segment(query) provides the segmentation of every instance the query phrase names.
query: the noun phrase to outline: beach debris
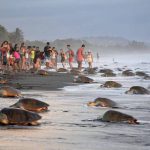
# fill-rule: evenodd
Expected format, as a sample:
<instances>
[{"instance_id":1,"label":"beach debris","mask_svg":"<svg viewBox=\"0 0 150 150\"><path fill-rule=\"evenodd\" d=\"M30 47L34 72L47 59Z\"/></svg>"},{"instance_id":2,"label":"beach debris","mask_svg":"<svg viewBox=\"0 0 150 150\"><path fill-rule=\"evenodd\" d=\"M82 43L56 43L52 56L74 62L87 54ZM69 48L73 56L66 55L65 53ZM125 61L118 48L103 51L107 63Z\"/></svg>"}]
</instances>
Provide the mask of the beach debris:
<instances>
[{"instance_id":1,"label":"beach debris","mask_svg":"<svg viewBox=\"0 0 150 150\"><path fill-rule=\"evenodd\" d=\"M117 106L116 102L113 101L107 98L98 97L98 99L97 97L94 101L88 102L87 106L88 105L89 106L93 106L100 107L98 106L102 107L106 107L117 108Z\"/></svg>"},{"instance_id":2,"label":"beach debris","mask_svg":"<svg viewBox=\"0 0 150 150\"><path fill-rule=\"evenodd\" d=\"M46 103L42 101L32 98L23 98L19 99L19 101L9 107L11 107L25 109L30 111L39 112L44 112L48 110L49 104Z\"/></svg>"},{"instance_id":3,"label":"beach debris","mask_svg":"<svg viewBox=\"0 0 150 150\"><path fill-rule=\"evenodd\" d=\"M74 82L79 83L92 83L94 80L88 77L82 75L78 76L78 77L74 79Z\"/></svg>"},{"instance_id":4,"label":"beach debris","mask_svg":"<svg viewBox=\"0 0 150 150\"><path fill-rule=\"evenodd\" d=\"M119 88L123 86L121 84L114 81L107 81L102 85L100 87L113 88Z\"/></svg>"},{"instance_id":5,"label":"beach debris","mask_svg":"<svg viewBox=\"0 0 150 150\"><path fill-rule=\"evenodd\" d=\"M123 113L118 111L113 110L109 110L105 112L102 118L98 117L100 118L97 118L105 122L123 122L131 124L139 124L139 122L137 122L137 119L130 115L126 114Z\"/></svg>"},{"instance_id":6,"label":"beach debris","mask_svg":"<svg viewBox=\"0 0 150 150\"><path fill-rule=\"evenodd\" d=\"M129 94L150 94L150 91L143 87L139 86L132 86L129 90L124 93Z\"/></svg>"},{"instance_id":7,"label":"beach debris","mask_svg":"<svg viewBox=\"0 0 150 150\"><path fill-rule=\"evenodd\" d=\"M125 76L134 76L135 74L131 71L133 70L126 70L122 72L122 75Z\"/></svg>"},{"instance_id":8,"label":"beach debris","mask_svg":"<svg viewBox=\"0 0 150 150\"><path fill-rule=\"evenodd\" d=\"M1 87L0 88L0 96L3 97L20 97L21 95L21 91L17 89L13 88L15 87L7 86L3 86Z\"/></svg>"},{"instance_id":9,"label":"beach debris","mask_svg":"<svg viewBox=\"0 0 150 150\"><path fill-rule=\"evenodd\" d=\"M7 125L39 125L39 123L37 121L41 119L41 116L38 114L34 112L31 112L26 110L15 108L3 108L0 112L0 124Z\"/></svg>"}]
</instances>

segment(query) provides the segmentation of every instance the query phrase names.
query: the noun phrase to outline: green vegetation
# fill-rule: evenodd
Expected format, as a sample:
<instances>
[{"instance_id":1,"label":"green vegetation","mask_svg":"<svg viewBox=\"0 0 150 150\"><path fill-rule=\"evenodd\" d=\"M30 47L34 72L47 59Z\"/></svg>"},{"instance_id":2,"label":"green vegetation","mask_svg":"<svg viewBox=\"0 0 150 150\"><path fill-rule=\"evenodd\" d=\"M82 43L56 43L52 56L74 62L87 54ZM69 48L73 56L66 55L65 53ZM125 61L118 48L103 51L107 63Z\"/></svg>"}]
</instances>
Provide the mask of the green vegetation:
<instances>
[{"instance_id":1,"label":"green vegetation","mask_svg":"<svg viewBox=\"0 0 150 150\"><path fill-rule=\"evenodd\" d=\"M20 43L24 41L24 38L23 33L21 29L17 28L16 29L14 32L8 32L6 28L1 25L0 26L0 43L1 43L6 40L7 40L12 43Z\"/></svg>"},{"instance_id":2,"label":"green vegetation","mask_svg":"<svg viewBox=\"0 0 150 150\"><path fill-rule=\"evenodd\" d=\"M66 49L66 45L69 44L70 44L75 52L83 43L86 45L86 49L88 50L92 50L97 51L102 50L106 51L113 50L113 53L115 50L120 51L125 51L128 49L132 49L132 51L137 51L143 49L149 49L149 45L144 43L145 42L131 41L120 37L88 37L90 38L76 39L71 39L73 38L65 39L57 39L53 41L49 41L51 46L53 46L57 48L57 50L62 49L60 48ZM22 43L20 42L25 42L26 45L35 46L37 46L41 49L39 50L43 50L43 48L46 44L46 42L42 41L35 40L35 41L24 40L24 38L22 30L18 28L16 28L14 32L8 32L6 28L4 26L0 25L0 43L1 43L6 40L7 40L13 44L17 43L18 44Z\"/></svg>"}]
</instances>

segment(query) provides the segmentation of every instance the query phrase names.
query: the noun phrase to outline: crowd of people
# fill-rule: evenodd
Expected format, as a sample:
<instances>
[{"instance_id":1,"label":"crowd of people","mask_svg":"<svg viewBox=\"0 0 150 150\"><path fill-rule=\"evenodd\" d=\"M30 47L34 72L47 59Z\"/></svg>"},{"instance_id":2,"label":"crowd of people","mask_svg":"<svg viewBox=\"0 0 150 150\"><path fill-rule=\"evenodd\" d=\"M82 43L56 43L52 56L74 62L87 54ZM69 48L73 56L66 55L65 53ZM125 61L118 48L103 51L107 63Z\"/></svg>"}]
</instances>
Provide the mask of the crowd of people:
<instances>
[{"instance_id":1,"label":"crowd of people","mask_svg":"<svg viewBox=\"0 0 150 150\"><path fill-rule=\"evenodd\" d=\"M81 71L83 61L84 61L88 62L89 66L89 68L92 68L93 58L92 52L90 51L89 50L87 54L84 50L86 45L82 44L81 47L77 50L76 54L74 51L71 47L71 45L66 45L66 50L62 49L59 50L61 51L57 51L55 47L51 47L49 42L47 42L46 46L45 46L43 51L40 50L39 47L33 46L26 46L25 43L17 44L13 45L7 41L5 41L1 44L0 49L0 68L3 70L12 70L16 72L21 71L26 71L30 69L31 68L33 68L37 70L40 69L42 64L46 66L46 68L53 68L57 70L57 65L58 59L59 57L63 67L64 68L66 68L67 63L68 63L71 70L73 67L73 62L77 61L79 71L80 69Z\"/></svg>"}]
</instances>

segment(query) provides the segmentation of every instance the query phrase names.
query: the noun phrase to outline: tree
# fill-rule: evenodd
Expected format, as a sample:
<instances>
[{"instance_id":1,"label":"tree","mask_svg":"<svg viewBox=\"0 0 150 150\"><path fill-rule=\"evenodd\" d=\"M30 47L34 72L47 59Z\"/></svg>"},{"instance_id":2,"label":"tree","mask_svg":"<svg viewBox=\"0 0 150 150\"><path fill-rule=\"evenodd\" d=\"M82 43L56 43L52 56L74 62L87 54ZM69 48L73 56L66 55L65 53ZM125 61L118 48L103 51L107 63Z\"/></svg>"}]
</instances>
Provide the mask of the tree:
<instances>
[{"instance_id":1,"label":"tree","mask_svg":"<svg viewBox=\"0 0 150 150\"><path fill-rule=\"evenodd\" d=\"M12 38L14 35L14 39L13 43L20 43L24 41L23 32L18 28L17 27L14 33L12 33Z\"/></svg>"},{"instance_id":2,"label":"tree","mask_svg":"<svg viewBox=\"0 0 150 150\"><path fill-rule=\"evenodd\" d=\"M5 28L5 26L4 28L1 24L0 27L0 41L1 43L6 40L9 40L9 38L7 30Z\"/></svg>"}]
</instances>

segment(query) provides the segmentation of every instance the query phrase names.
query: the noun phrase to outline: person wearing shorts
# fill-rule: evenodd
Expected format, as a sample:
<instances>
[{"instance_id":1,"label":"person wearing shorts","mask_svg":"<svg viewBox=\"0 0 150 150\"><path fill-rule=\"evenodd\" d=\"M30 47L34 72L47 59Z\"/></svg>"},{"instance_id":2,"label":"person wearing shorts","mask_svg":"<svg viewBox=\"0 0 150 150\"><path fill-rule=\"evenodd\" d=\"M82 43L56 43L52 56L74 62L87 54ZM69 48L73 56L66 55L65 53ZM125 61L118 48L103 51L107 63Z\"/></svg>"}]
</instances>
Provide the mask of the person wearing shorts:
<instances>
[{"instance_id":1,"label":"person wearing shorts","mask_svg":"<svg viewBox=\"0 0 150 150\"><path fill-rule=\"evenodd\" d=\"M90 68L92 68L93 58L92 52L90 51L88 51L87 57L86 61L87 60L89 67Z\"/></svg>"},{"instance_id":2,"label":"person wearing shorts","mask_svg":"<svg viewBox=\"0 0 150 150\"><path fill-rule=\"evenodd\" d=\"M72 62L73 64L74 58L74 51L72 50L70 45L67 45L68 51L66 52L69 56L68 60L69 62L70 69L74 68L73 67Z\"/></svg>"},{"instance_id":3,"label":"person wearing shorts","mask_svg":"<svg viewBox=\"0 0 150 150\"><path fill-rule=\"evenodd\" d=\"M63 49L60 49L60 53L61 61L63 68L67 68L65 67L66 63L66 55Z\"/></svg>"},{"instance_id":4,"label":"person wearing shorts","mask_svg":"<svg viewBox=\"0 0 150 150\"><path fill-rule=\"evenodd\" d=\"M20 71L21 69L21 63L20 65L21 56L19 52L19 48L17 47L18 48L14 51L14 55L13 53L15 59L14 62L14 70L17 71L17 70Z\"/></svg>"},{"instance_id":5,"label":"person wearing shorts","mask_svg":"<svg viewBox=\"0 0 150 150\"><path fill-rule=\"evenodd\" d=\"M85 46L84 44L81 46L82 47L77 50L77 58L78 68L81 72L82 67L82 63L84 59L84 50Z\"/></svg>"}]
</instances>

